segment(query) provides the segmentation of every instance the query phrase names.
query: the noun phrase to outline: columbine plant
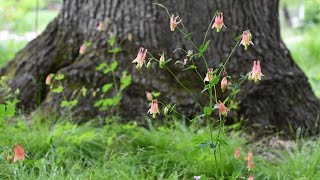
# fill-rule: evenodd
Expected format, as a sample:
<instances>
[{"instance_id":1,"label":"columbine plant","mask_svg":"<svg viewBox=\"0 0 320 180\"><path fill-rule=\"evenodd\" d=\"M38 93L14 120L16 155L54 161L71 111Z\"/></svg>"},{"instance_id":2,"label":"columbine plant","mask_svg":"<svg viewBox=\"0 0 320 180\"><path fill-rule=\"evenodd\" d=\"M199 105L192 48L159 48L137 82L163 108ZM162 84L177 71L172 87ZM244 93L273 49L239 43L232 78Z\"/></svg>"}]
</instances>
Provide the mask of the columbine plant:
<instances>
[{"instance_id":1,"label":"columbine plant","mask_svg":"<svg viewBox=\"0 0 320 180\"><path fill-rule=\"evenodd\" d=\"M46 85L50 87L51 91L54 93L61 94L63 98L63 99L60 104L61 108L65 108L67 109L69 113L70 119L72 122L72 108L76 106L78 103L78 97L73 99L74 100L68 100L64 91L65 88L64 88L62 84L62 80L64 79L64 75L60 73L56 74L50 73L52 74L47 75L45 82ZM81 90L82 94L87 90L83 87ZM77 94L80 95L81 93ZM54 83L55 82L57 83Z\"/></svg>"},{"instance_id":2,"label":"columbine plant","mask_svg":"<svg viewBox=\"0 0 320 180\"><path fill-rule=\"evenodd\" d=\"M243 76L237 81L232 80L232 77L227 75L226 68L231 56L239 45L244 45L244 51L248 49L249 45L253 45L251 30L245 30L242 34L235 38L235 45L226 59L215 69L208 66L208 62L205 57L204 53L209 46L210 42L207 37L210 27L218 32L220 32L223 27L226 28L223 19L223 12L219 11L216 11L208 27L202 43L198 47L191 39L191 33L188 32L181 19L177 16L171 15L166 7L160 4L155 4L165 9L170 19L170 30L174 32L176 28L190 43L194 49L192 50L187 50L180 48L175 49L174 52L180 50L186 54L186 58L182 61L176 61L176 64L180 64L187 67L182 71L193 70L198 75L203 82L204 87L201 93L208 93L209 97L207 105L203 105L197 100L193 94L176 76L167 65L172 60L170 59L166 60L163 51L159 59L156 58L148 51L149 58L146 66L150 67L152 62L156 62L159 63L159 67L168 71L191 96L203 112L204 113L190 120L194 122L201 118L204 118L208 124L209 129L208 131L210 139L208 143L201 143L202 147L206 146L211 148L213 151L216 168L221 170L220 178L224 177L223 169L224 165L222 161L221 146L226 144L223 137L225 133L224 126L224 121L229 112L232 100L239 90L240 85L247 80L257 82L261 81L261 75L262 77L260 61L254 61L252 71ZM160 110L159 105L164 105L164 114L173 111L180 115L183 115L173 109L176 106L168 105L154 98L148 93L146 95L150 102L151 101L148 113L152 114L152 118L156 118L156 114L160 114ZM141 47L136 58L132 61L137 64L137 69L141 69L146 62L146 59L147 50ZM205 75L200 74L194 62L193 57L197 57L202 59L207 71ZM230 92L229 96L223 101L218 97L217 92L219 81L220 83L220 87L223 93ZM252 158L252 154L250 151L246 159L248 163L247 167L250 172L253 168L254 164ZM212 129L212 119L218 121L218 131L216 135ZM240 156L240 151L236 151L234 155L237 160ZM218 165L217 157L219 153L220 162ZM200 179L200 176L194 176L195 179ZM216 178L219 179L218 173ZM218 113L213 113L214 110Z\"/></svg>"},{"instance_id":3,"label":"columbine plant","mask_svg":"<svg viewBox=\"0 0 320 180\"><path fill-rule=\"evenodd\" d=\"M125 71L122 72L122 76L120 78L120 82L118 82L115 73L117 69L118 65L118 61L116 59L118 53L122 51L119 44L117 44L117 36L111 36L107 42L108 47L110 47L108 51L112 56L112 63L108 64L106 63L102 63L95 69L99 72L101 72L105 75L112 74L113 81L105 84L102 87L102 91L99 98L94 105L96 107L101 111L110 110L111 113L113 109L117 112L114 114L109 114L112 116L119 116L119 107L122 96L122 91L126 89L131 83L132 77ZM145 63L144 62L146 57L147 49L140 49L137 58L131 63L137 63L136 69L140 69ZM114 92L110 92L112 88Z\"/></svg>"}]
</instances>

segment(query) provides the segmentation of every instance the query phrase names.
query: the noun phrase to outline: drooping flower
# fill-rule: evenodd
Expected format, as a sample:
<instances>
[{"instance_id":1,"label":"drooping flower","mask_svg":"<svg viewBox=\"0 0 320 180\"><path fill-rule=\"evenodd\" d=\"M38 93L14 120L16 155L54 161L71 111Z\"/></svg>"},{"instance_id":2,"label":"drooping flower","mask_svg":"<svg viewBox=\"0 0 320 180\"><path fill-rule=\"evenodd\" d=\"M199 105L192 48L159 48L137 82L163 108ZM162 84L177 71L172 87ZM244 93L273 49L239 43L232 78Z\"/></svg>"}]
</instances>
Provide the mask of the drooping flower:
<instances>
[{"instance_id":1,"label":"drooping flower","mask_svg":"<svg viewBox=\"0 0 320 180\"><path fill-rule=\"evenodd\" d=\"M139 50L137 57L131 62L133 63L137 63L136 68L139 69L142 67L145 61L147 52L147 49L145 49L141 47Z\"/></svg>"},{"instance_id":2,"label":"drooping flower","mask_svg":"<svg viewBox=\"0 0 320 180\"><path fill-rule=\"evenodd\" d=\"M254 61L253 64L251 75L249 76L249 80L253 80L255 83L259 83L257 82L261 81L261 77L264 76L261 71L261 67L259 59L258 61Z\"/></svg>"},{"instance_id":3,"label":"drooping flower","mask_svg":"<svg viewBox=\"0 0 320 180\"><path fill-rule=\"evenodd\" d=\"M250 174L249 178L248 176L248 180L254 180L254 178L253 174Z\"/></svg>"},{"instance_id":4,"label":"drooping flower","mask_svg":"<svg viewBox=\"0 0 320 180\"><path fill-rule=\"evenodd\" d=\"M253 169L254 168L254 164L253 160L249 160L251 161L248 161L248 163L247 167L249 171Z\"/></svg>"},{"instance_id":5,"label":"drooping flower","mask_svg":"<svg viewBox=\"0 0 320 180\"><path fill-rule=\"evenodd\" d=\"M170 19L170 27L171 31L174 31L177 26L182 20L180 18L180 21L178 21L176 20L180 17L178 16L174 17L174 15L172 15Z\"/></svg>"},{"instance_id":6,"label":"drooping flower","mask_svg":"<svg viewBox=\"0 0 320 180\"><path fill-rule=\"evenodd\" d=\"M239 159L240 155L240 150L238 149L236 149L234 153L234 155L235 159Z\"/></svg>"},{"instance_id":7,"label":"drooping flower","mask_svg":"<svg viewBox=\"0 0 320 180\"><path fill-rule=\"evenodd\" d=\"M253 159L253 155L251 151L249 151L247 156L245 157L244 158L245 161L252 161Z\"/></svg>"},{"instance_id":8,"label":"drooping flower","mask_svg":"<svg viewBox=\"0 0 320 180\"><path fill-rule=\"evenodd\" d=\"M157 112L159 115L160 113L158 106L158 103L156 99L155 99L153 100L152 100L150 109L149 109L147 113L152 114L153 118L157 118L156 117Z\"/></svg>"},{"instance_id":9,"label":"drooping flower","mask_svg":"<svg viewBox=\"0 0 320 180\"><path fill-rule=\"evenodd\" d=\"M221 81L221 89L223 93L226 89L228 84L228 80L227 77L224 77Z\"/></svg>"},{"instance_id":10,"label":"drooping flower","mask_svg":"<svg viewBox=\"0 0 320 180\"><path fill-rule=\"evenodd\" d=\"M160 68L162 68L164 66L165 62L164 52L163 52L160 58L159 63Z\"/></svg>"},{"instance_id":11,"label":"drooping flower","mask_svg":"<svg viewBox=\"0 0 320 180\"><path fill-rule=\"evenodd\" d=\"M51 85L51 78L52 80L51 75L50 73L46 78L45 83L47 85Z\"/></svg>"},{"instance_id":12,"label":"drooping flower","mask_svg":"<svg viewBox=\"0 0 320 180\"><path fill-rule=\"evenodd\" d=\"M250 31L248 30L245 31L244 30L242 36L241 34L242 39L240 45L243 45L245 48L246 51L248 47L251 43L253 45L252 39L252 35Z\"/></svg>"},{"instance_id":13,"label":"drooping flower","mask_svg":"<svg viewBox=\"0 0 320 180\"><path fill-rule=\"evenodd\" d=\"M194 176L194 180L200 180L201 176Z\"/></svg>"},{"instance_id":14,"label":"drooping flower","mask_svg":"<svg viewBox=\"0 0 320 180\"><path fill-rule=\"evenodd\" d=\"M222 115L227 115L227 114L229 110L223 103L219 100L217 104L216 104L219 110L219 113Z\"/></svg>"},{"instance_id":15,"label":"drooping flower","mask_svg":"<svg viewBox=\"0 0 320 180\"><path fill-rule=\"evenodd\" d=\"M213 80L213 68L208 68L208 73L207 71L206 75L204 79L204 82L207 81L209 82Z\"/></svg>"},{"instance_id":16,"label":"drooping flower","mask_svg":"<svg viewBox=\"0 0 320 180\"><path fill-rule=\"evenodd\" d=\"M221 12L217 12L216 16L215 17L215 21L212 26L212 29L216 28L216 31L219 32L221 31L222 27L225 27L226 28L225 24L224 26L223 17L223 13Z\"/></svg>"},{"instance_id":17,"label":"drooping flower","mask_svg":"<svg viewBox=\"0 0 320 180\"><path fill-rule=\"evenodd\" d=\"M151 92L146 91L145 94L146 92L146 96L149 101L152 101L153 100L153 96Z\"/></svg>"},{"instance_id":18,"label":"drooping flower","mask_svg":"<svg viewBox=\"0 0 320 180\"><path fill-rule=\"evenodd\" d=\"M21 142L20 145L20 146L16 144L14 146L14 161L12 162L20 161L18 160L23 160L25 159L25 155L24 150Z\"/></svg>"},{"instance_id":19,"label":"drooping flower","mask_svg":"<svg viewBox=\"0 0 320 180\"><path fill-rule=\"evenodd\" d=\"M79 52L82 56L86 51L87 47L86 48L86 44L82 44L80 47Z\"/></svg>"},{"instance_id":20,"label":"drooping flower","mask_svg":"<svg viewBox=\"0 0 320 180\"><path fill-rule=\"evenodd\" d=\"M105 27L105 25L103 21L99 21L99 23L97 27L97 30L100 31L104 31Z\"/></svg>"}]
</instances>

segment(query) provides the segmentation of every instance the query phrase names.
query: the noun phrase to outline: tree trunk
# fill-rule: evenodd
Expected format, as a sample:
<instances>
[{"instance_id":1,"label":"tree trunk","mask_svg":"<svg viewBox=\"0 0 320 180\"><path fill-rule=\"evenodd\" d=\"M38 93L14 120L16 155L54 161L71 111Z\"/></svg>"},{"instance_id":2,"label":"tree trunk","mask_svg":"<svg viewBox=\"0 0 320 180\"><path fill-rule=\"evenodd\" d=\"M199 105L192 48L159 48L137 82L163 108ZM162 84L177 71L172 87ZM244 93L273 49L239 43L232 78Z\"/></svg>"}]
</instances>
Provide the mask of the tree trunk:
<instances>
[{"instance_id":1,"label":"tree trunk","mask_svg":"<svg viewBox=\"0 0 320 180\"><path fill-rule=\"evenodd\" d=\"M68 98L76 97L78 92L73 92L83 86L89 88L91 94L104 84L112 81L110 77L106 77L94 69L102 62L111 63L112 58L107 52L108 48L106 42L109 36L106 31L102 32L97 31L96 27L99 21L109 18L111 23L107 29L123 40L123 50L118 58L120 66L115 75L119 78L122 71L126 70L132 74L133 81L129 89L123 92L121 107L121 115L127 119L137 118L145 116L149 106L145 96L145 91L161 91L161 101L176 103L179 110L188 115L199 113L199 108L187 92L176 83L174 79L168 72L162 71L154 64L150 71L144 68L138 72L131 62L135 57L140 46L147 48L150 52L156 55L164 51L167 57L182 58L184 56L171 53L175 48L180 47L187 49L193 49L178 31L171 32L169 26L169 20L165 10L153 4L154 0L65 0L60 14L51 22L43 33L21 50L9 64L1 70L1 75L6 75L11 79L9 83L12 87L20 89L20 108L31 111L40 106L48 111L60 110L60 103L64 97L51 92L45 84L45 77L50 73L62 73L67 77L63 83L66 87L66 94ZM250 71L254 59L260 59L262 66L262 70L265 76L260 84L256 85L245 83L237 97L240 103L237 113L241 118L247 119L246 123L259 132L282 130L288 134L292 133L300 127L309 133L316 133L320 114L320 103L313 93L305 75L293 61L291 56L281 39L278 15L278 0L261 0L257 1L241 0L212 0L204 1L188 0L178 1L157 1L166 5L171 13L179 14L187 28L192 34L192 38L197 45L201 44L208 25L215 11L219 10L224 12L224 21L227 27L217 34L214 30L209 30L208 39L212 40L205 55L209 61L209 67L215 67L229 55L235 43L233 39L245 30L250 29L253 36L254 46L250 46L248 50L244 52L243 47L238 47L233 55L227 68L227 73L235 78ZM208 98L198 93L204 88L200 78L191 71L181 72L181 65L172 65L179 78L194 93L201 103L206 103ZM95 116L100 112L92 105L100 96L99 91L95 97L88 95L84 98L79 98L79 104L74 108L74 112L83 119ZM84 41L89 41L93 44L84 55L79 55L79 48ZM200 72L204 76L206 72L205 66L199 58L196 63ZM128 34L132 34L132 41L126 39ZM224 96L219 93L220 100Z\"/></svg>"}]
</instances>

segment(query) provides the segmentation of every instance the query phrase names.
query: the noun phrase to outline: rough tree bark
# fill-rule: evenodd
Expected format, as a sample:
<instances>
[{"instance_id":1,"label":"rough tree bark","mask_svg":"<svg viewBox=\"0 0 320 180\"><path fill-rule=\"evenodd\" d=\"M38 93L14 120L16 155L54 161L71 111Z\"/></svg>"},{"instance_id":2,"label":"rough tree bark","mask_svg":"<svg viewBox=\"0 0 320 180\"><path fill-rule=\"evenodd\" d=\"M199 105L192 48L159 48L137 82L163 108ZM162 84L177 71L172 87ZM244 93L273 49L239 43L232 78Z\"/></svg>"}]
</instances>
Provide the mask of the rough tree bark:
<instances>
[{"instance_id":1,"label":"rough tree bark","mask_svg":"<svg viewBox=\"0 0 320 180\"><path fill-rule=\"evenodd\" d=\"M50 111L59 110L59 105L62 97L51 92L44 84L45 77L50 73L62 72L66 77L64 83L68 97L77 96L72 91L84 85L92 92L103 84L112 80L95 71L96 66L102 62L111 62L112 58L108 55L106 41L108 37L108 32L97 32L96 27L98 22L106 18L112 20L108 30L125 39L130 32L133 41L125 40L119 59L120 65L117 77L121 76L121 71L126 70L132 73L133 82L129 89L124 92L121 107L122 116L129 119L145 116L148 106L145 96L145 90L154 90L162 92L161 100L176 103L181 111L189 115L200 111L191 97L177 84L169 73L160 70L156 66L149 70L144 69L138 72L130 62L135 58L137 51L140 46L147 48L155 55L163 51L170 52L177 47L192 49L177 31L170 33L169 20L164 10L152 3L156 0L65 0L60 14L51 22L43 33L21 50L9 64L1 70L1 75L7 75L10 79L9 84L14 88L20 88L20 108L31 111L39 106ZM313 93L305 75L293 61L291 56L281 39L278 15L278 0L211 0L203 1L193 0L165 1L158 1L163 4L174 14L179 14L187 28L192 32L192 39L199 45L213 14L217 10L223 11L227 28L220 33L210 30L208 38L212 41L206 55L210 66L215 67L227 57L235 43L233 39L245 30L250 29L253 35L254 46L250 46L248 51L244 52L243 47L237 48L235 53L230 60L230 64L227 69L228 73L236 78L241 74L246 74L251 68L253 59L260 59L265 76L258 86L246 82L237 98L240 102L237 114L247 120L247 124L258 132L281 130L289 134L300 126L309 133L317 132L320 113L320 103ZM74 112L82 118L90 118L100 113L92 104L99 98L99 94L95 97L89 96L80 99L80 103L74 108ZM180 73L181 67L172 65L175 71L183 82L195 92L200 92L203 87L198 77L190 71L186 73ZM89 41L93 43L85 55L79 55L79 47L85 41ZM197 62L200 73L204 76L206 71L203 63ZM167 56L172 56L176 59L183 57L169 52ZM201 102L206 102L206 98L198 95Z\"/></svg>"}]
</instances>

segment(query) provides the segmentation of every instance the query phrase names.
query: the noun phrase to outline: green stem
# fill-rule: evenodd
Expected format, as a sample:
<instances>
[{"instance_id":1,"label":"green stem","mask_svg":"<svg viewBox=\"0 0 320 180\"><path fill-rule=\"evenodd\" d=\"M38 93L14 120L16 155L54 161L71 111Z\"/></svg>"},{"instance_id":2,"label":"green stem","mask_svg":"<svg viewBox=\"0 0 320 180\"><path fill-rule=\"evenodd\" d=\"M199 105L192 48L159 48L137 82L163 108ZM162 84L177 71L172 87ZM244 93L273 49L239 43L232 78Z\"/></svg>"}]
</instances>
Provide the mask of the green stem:
<instances>
[{"instance_id":1,"label":"green stem","mask_svg":"<svg viewBox=\"0 0 320 180\"><path fill-rule=\"evenodd\" d=\"M203 108L199 102L195 97L191 91L182 83L170 69L165 65L164 66L170 73L181 86L188 92L199 106L203 112ZM158 60L155 58L154 58L152 54L148 52L148 54L152 57L151 60L154 60L158 62L160 61Z\"/></svg>"},{"instance_id":2,"label":"green stem","mask_svg":"<svg viewBox=\"0 0 320 180\"><path fill-rule=\"evenodd\" d=\"M226 65L234 52L240 41L237 41L237 42L233 48L231 52L227 58L227 59L221 68L220 73L219 71L219 76L223 70L224 70Z\"/></svg>"},{"instance_id":3,"label":"green stem","mask_svg":"<svg viewBox=\"0 0 320 180\"><path fill-rule=\"evenodd\" d=\"M68 105L68 108L70 116L70 120L72 121L72 112L70 107ZM62 90L62 95L64 99L64 101L67 101L67 99L63 91ZM61 87L63 87L61 82L59 79L59 83Z\"/></svg>"},{"instance_id":4,"label":"green stem","mask_svg":"<svg viewBox=\"0 0 320 180\"><path fill-rule=\"evenodd\" d=\"M190 90L182 83L170 69L165 65L164 66L176 80L188 93L189 91L189 93L198 105L202 110L203 112L203 107L201 105Z\"/></svg>"},{"instance_id":5,"label":"green stem","mask_svg":"<svg viewBox=\"0 0 320 180\"><path fill-rule=\"evenodd\" d=\"M115 91L117 92L116 95L119 93L120 93L120 89L116 80L115 71L114 70L110 71L112 72L113 82L113 83L115 87ZM117 116L119 116L120 108L120 106L118 105L116 106ZM116 60L116 54L113 54L113 59Z\"/></svg>"},{"instance_id":6,"label":"green stem","mask_svg":"<svg viewBox=\"0 0 320 180\"><path fill-rule=\"evenodd\" d=\"M197 69L196 68L194 69L200 78L202 82L204 85L205 86L206 85L203 78ZM193 65L195 66L195 64L193 60L194 59L191 60Z\"/></svg>"},{"instance_id":7,"label":"green stem","mask_svg":"<svg viewBox=\"0 0 320 180\"><path fill-rule=\"evenodd\" d=\"M207 119L210 131L210 136L211 142L213 145L213 134L212 127L210 121L209 122L207 117ZM216 173L216 177L218 178L217 170L218 170L217 160L216 153L216 149L214 149L214 157L215 161Z\"/></svg>"},{"instance_id":8,"label":"green stem","mask_svg":"<svg viewBox=\"0 0 320 180\"><path fill-rule=\"evenodd\" d=\"M219 151L220 160L221 176L223 176L223 165L221 153L221 137L220 137L223 132L221 131L225 131L223 129L223 119L220 113L219 118L219 130L217 138L217 140L219 143L217 144Z\"/></svg>"},{"instance_id":9,"label":"green stem","mask_svg":"<svg viewBox=\"0 0 320 180\"><path fill-rule=\"evenodd\" d=\"M207 29L206 33L204 37L203 44L205 43L207 35L210 29L210 27L211 27L215 17L215 15L214 15ZM215 12L215 14L216 14L216 13Z\"/></svg>"}]
</instances>

